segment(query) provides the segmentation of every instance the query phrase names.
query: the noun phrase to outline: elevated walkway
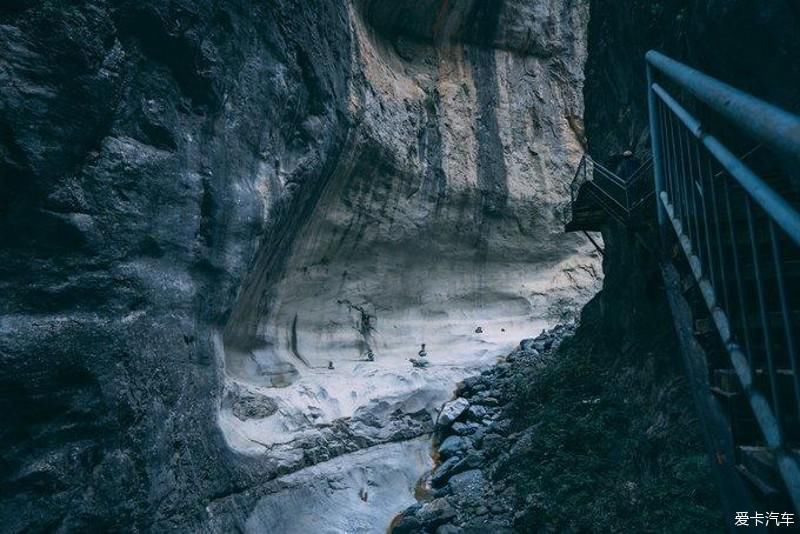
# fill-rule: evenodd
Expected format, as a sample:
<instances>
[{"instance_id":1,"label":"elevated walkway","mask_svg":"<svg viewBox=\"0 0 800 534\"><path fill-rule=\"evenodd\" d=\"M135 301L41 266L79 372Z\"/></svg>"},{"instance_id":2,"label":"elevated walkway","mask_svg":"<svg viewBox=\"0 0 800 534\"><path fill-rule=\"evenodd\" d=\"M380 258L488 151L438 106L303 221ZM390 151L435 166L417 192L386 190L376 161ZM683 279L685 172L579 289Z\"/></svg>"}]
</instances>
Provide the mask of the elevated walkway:
<instances>
[{"instance_id":1,"label":"elevated walkway","mask_svg":"<svg viewBox=\"0 0 800 534\"><path fill-rule=\"evenodd\" d=\"M663 277L697 410L727 505L726 514L749 503L773 510L800 512L800 362L797 357L800 323L800 118L755 98L651 50L647 55L648 99L652 154L651 166L642 166L640 174L624 180L587 156L581 162L571 186L571 205L565 227L567 231L598 231L606 224L621 224L661 244L659 253Z\"/></svg>"},{"instance_id":2,"label":"elevated walkway","mask_svg":"<svg viewBox=\"0 0 800 534\"><path fill-rule=\"evenodd\" d=\"M654 194L652 175L652 158L648 157L630 176L622 177L594 160L587 153L581 160L569 188L570 203L565 215L565 228L566 232L577 231L599 231L611 218L627 226L635 226L647 220L653 210Z\"/></svg>"}]
</instances>

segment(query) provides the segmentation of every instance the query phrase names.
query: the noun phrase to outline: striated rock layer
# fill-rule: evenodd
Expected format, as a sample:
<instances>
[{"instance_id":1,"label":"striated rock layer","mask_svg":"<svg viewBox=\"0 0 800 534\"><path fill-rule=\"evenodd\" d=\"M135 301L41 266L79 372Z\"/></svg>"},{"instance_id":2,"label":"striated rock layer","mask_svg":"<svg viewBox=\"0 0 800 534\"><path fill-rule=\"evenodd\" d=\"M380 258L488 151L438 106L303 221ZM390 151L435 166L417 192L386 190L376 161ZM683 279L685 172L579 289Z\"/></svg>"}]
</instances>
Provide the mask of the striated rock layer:
<instances>
[{"instance_id":1,"label":"striated rock layer","mask_svg":"<svg viewBox=\"0 0 800 534\"><path fill-rule=\"evenodd\" d=\"M525 333L556 321L590 297L598 281L598 260L581 237L561 235L560 209L581 150L582 85L587 7L583 1L489 2L177 0L82 0L65 5L38 0L0 6L0 361L1 516L6 530L221 530L269 524L268 511L283 504L271 479L349 452L421 435L433 428L432 412L449 396L455 379L494 360ZM429 369L413 371L407 361L424 341L431 361ZM399 478L381 484L388 489L417 472L409 465L392 468ZM362 361L372 349L377 362Z\"/></svg>"},{"instance_id":2,"label":"striated rock layer","mask_svg":"<svg viewBox=\"0 0 800 534\"><path fill-rule=\"evenodd\" d=\"M230 383L277 402L279 412L268 420L240 421L223 407L220 420L230 444L239 451L256 453L272 443L290 442L309 429L342 417L437 407L449 396L454 381L475 365L485 365L537 326L545 326L573 311L595 291L598 264L581 238L563 236L560 210L565 200L565 186L581 153L580 130L586 6L559 2L475 4L361 2L348 11L354 40L351 51L355 72L347 105L356 120L337 165L287 251L276 252L273 242L265 241L225 328L220 351ZM426 371L411 371L408 360L425 343L432 363ZM377 362L363 363L371 350ZM274 163L280 177L285 164Z\"/></svg>"}]
</instances>

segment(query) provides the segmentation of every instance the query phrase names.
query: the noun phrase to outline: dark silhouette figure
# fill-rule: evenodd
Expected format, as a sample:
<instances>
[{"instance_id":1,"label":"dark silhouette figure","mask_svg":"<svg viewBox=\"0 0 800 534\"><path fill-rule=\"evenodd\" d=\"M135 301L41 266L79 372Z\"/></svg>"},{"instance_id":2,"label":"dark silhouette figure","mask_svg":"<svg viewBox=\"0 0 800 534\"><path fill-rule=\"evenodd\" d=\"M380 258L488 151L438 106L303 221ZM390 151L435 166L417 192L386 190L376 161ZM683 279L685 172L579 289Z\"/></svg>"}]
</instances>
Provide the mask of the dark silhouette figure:
<instances>
[{"instance_id":1,"label":"dark silhouette figure","mask_svg":"<svg viewBox=\"0 0 800 534\"><path fill-rule=\"evenodd\" d=\"M632 150L626 150L623 154L614 171L616 175L626 182L630 180L639 168L641 164L637 158L633 154Z\"/></svg>"}]
</instances>

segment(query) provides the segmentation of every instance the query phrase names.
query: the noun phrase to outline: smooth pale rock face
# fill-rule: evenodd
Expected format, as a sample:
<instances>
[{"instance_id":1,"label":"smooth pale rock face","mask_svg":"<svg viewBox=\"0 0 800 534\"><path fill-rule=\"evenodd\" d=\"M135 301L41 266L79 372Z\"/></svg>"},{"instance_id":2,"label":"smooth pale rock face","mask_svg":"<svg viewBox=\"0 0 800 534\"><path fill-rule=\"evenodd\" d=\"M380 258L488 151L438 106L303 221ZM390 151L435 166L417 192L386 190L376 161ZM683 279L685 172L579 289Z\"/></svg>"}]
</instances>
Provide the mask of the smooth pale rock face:
<instances>
[{"instance_id":1,"label":"smooth pale rock face","mask_svg":"<svg viewBox=\"0 0 800 534\"><path fill-rule=\"evenodd\" d=\"M567 197L566 187L582 152L580 137L586 6L551 0L529 8L518 2L500 2L493 7L460 5L429 13L435 4L360 2L349 10L355 41L350 52L355 70L349 107L357 122L330 178L308 218L280 258L270 257L272 244L267 242L220 338L219 353L229 386L246 388L275 399L279 408L273 417L242 422L223 406L218 417L229 445L242 452L258 454L271 445L301 439L318 426L391 404L396 410L425 409L435 416L435 408L450 396L453 383L507 353L523 337L548 326L579 308L599 287L600 260L581 236L564 234L560 215ZM410 366L422 343L427 343L428 365L424 370ZM372 350L375 362L365 361Z\"/></svg>"},{"instance_id":2,"label":"smooth pale rock face","mask_svg":"<svg viewBox=\"0 0 800 534\"><path fill-rule=\"evenodd\" d=\"M385 533L394 515L415 502L413 491L418 479L433 465L430 455L430 442L426 439L417 439L403 443L382 445L319 464L278 479L281 489L257 501L244 529L248 533L308 534L313 533Z\"/></svg>"}]
</instances>

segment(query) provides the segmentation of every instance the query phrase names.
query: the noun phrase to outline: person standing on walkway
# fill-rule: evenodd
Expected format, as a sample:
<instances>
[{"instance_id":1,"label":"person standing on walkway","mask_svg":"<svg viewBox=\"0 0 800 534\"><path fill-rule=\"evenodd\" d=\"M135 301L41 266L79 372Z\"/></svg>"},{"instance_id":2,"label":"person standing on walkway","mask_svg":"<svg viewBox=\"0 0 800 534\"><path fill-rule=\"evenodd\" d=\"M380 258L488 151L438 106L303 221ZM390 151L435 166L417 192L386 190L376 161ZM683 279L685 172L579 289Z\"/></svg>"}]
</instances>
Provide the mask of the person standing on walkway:
<instances>
[{"instance_id":1,"label":"person standing on walkway","mask_svg":"<svg viewBox=\"0 0 800 534\"><path fill-rule=\"evenodd\" d=\"M629 181L640 167L640 163L631 150L625 150L622 155L622 157L615 170L615 174L625 182Z\"/></svg>"}]
</instances>

